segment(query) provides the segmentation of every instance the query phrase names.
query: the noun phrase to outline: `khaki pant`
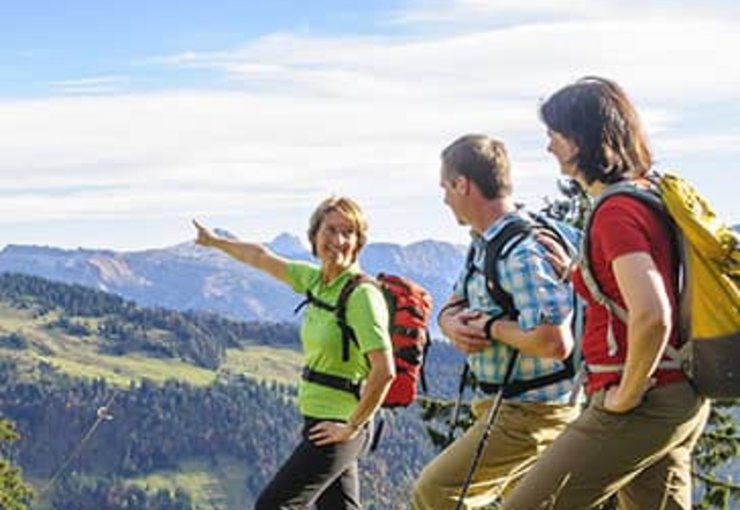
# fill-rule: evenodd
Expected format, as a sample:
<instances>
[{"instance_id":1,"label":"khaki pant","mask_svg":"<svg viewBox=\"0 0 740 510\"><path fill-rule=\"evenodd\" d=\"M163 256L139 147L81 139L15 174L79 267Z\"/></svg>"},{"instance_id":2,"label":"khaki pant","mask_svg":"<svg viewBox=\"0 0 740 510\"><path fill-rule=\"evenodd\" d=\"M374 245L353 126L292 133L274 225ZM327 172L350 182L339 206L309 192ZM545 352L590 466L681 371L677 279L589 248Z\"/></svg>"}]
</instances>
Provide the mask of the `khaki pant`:
<instances>
[{"instance_id":1,"label":"khaki pant","mask_svg":"<svg viewBox=\"0 0 740 510\"><path fill-rule=\"evenodd\" d=\"M506 498L502 506L503 510L580 510L596 508L617 492L620 510L691 510L691 452L708 418L709 404L685 381L652 389L638 408L626 414L609 413L603 409L604 392L597 392L588 407L575 422L571 424Z\"/></svg>"},{"instance_id":2,"label":"khaki pant","mask_svg":"<svg viewBox=\"0 0 740 510\"><path fill-rule=\"evenodd\" d=\"M576 418L578 411L577 407L567 405L534 403L503 403L465 500L465 508L475 508L489 504L499 495L510 488L532 465L538 456L564 429L569 422ZM414 510L441 510L454 509L486 424L486 417L492 403L492 398L473 402L473 412L477 421L465 434L450 445L423 470L414 487L412 506Z\"/></svg>"}]
</instances>

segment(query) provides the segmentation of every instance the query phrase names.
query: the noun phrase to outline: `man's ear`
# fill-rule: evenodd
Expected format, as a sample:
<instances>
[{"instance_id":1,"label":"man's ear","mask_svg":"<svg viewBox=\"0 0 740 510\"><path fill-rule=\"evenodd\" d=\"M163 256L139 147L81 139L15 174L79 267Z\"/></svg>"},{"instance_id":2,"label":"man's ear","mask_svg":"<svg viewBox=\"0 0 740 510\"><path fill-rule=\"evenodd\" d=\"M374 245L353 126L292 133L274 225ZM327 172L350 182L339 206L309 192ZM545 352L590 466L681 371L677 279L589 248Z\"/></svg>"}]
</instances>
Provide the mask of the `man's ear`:
<instances>
[{"instance_id":1,"label":"man's ear","mask_svg":"<svg viewBox=\"0 0 740 510\"><path fill-rule=\"evenodd\" d=\"M461 175L455 177L454 187L456 191L461 194L466 195L470 194L470 189L471 183L470 179Z\"/></svg>"}]
</instances>

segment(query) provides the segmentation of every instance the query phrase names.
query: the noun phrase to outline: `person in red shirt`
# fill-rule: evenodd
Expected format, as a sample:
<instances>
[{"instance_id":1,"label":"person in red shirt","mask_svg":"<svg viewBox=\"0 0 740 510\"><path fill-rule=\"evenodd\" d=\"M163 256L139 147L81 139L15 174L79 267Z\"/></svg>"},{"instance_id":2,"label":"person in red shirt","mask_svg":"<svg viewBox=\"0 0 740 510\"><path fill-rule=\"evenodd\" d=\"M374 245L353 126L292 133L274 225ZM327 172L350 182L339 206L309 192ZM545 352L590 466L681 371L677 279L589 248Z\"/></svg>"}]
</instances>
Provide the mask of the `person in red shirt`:
<instances>
[{"instance_id":1,"label":"person in red shirt","mask_svg":"<svg viewBox=\"0 0 740 510\"><path fill-rule=\"evenodd\" d=\"M691 453L708 418L709 403L695 392L680 369L664 357L667 345L678 346L677 321L677 264L668 227L652 208L630 196L618 195L606 198L594 212L588 233L587 256L595 279L602 292L627 312L622 318L595 300L584 283L582 272L576 267L572 275L575 288L588 302L582 348L588 376L586 389L590 400L585 411L560 435L503 503L503 510L561 509L573 510L597 508L616 494L620 510L691 509ZM613 184L627 182L643 187L653 161L637 111L620 86L604 78L586 77L557 91L539 109L549 137L548 151L557 159L562 173L576 181L591 196L596 199Z\"/></svg>"}]
</instances>

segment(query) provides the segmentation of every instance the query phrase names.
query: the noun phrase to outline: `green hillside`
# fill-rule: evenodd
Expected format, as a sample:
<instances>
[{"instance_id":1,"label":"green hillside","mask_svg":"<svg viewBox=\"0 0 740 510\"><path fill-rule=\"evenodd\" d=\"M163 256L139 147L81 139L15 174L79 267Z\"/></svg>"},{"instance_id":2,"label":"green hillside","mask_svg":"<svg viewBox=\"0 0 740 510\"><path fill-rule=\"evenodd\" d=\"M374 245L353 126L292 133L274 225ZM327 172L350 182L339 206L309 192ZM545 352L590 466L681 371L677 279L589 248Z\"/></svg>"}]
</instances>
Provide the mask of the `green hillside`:
<instances>
[{"instance_id":1,"label":"green hillside","mask_svg":"<svg viewBox=\"0 0 740 510\"><path fill-rule=\"evenodd\" d=\"M23 476L36 490L32 510L221 510L249 508L258 493L293 447L300 420L295 408L296 384L301 362L296 327L290 324L242 323L203 313L184 313L141 307L110 294L22 275L0 274L0 418L12 419L22 439L0 450L0 454L23 468ZM379 451L361 459L363 502L367 510L406 509L411 482L435 452L430 438L444 440L443 411L430 421L436 409L451 409L445 405L428 407L424 419L417 405L390 415ZM698 487L705 508L727 508L740 498L740 489L734 481L738 466L737 405L714 408L713 417L695 452ZM455 376L460 360L449 346L434 344L427 367L432 394L449 398L456 385Z\"/></svg>"},{"instance_id":2,"label":"green hillside","mask_svg":"<svg viewBox=\"0 0 740 510\"><path fill-rule=\"evenodd\" d=\"M177 469L169 471L160 471L146 476L130 479L129 482L154 490L169 489L173 487L184 487L193 497L193 502L196 507L205 508L249 508L249 501L245 496L242 486L244 482L250 474L246 463L238 459L227 456L215 457L212 462L196 461L188 461L180 465Z\"/></svg>"},{"instance_id":3,"label":"green hillside","mask_svg":"<svg viewBox=\"0 0 740 510\"><path fill-rule=\"evenodd\" d=\"M63 284L23 275L2 274L0 278L0 355L6 359L12 359L22 366L48 364L71 376L92 379L100 377L115 385L122 386L144 379L162 382L168 379L176 379L196 385L210 384L220 377L227 377L246 372L252 377L294 383L301 363L294 326L282 324L241 323L204 313L182 313L161 309L145 309L115 296L74 285Z\"/></svg>"},{"instance_id":4,"label":"green hillside","mask_svg":"<svg viewBox=\"0 0 740 510\"><path fill-rule=\"evenodd\" d=\"M300 360L296 327L288 324L240 323L205 313L180 313L162 309L147 309L106 293L27 276L2 274L0 284L0 414L14 421L22 437L14 446L13 456L37 491L32 508L40 510L133 509L159 510L196 508L213 509L247 508L292 447L300 421L294 403ZM363 491L367 509L401 508L412 479L433 451L414 409L393 416L389 433L385 434L381 452L363 460Z\"/></svg>"}]
</instances>

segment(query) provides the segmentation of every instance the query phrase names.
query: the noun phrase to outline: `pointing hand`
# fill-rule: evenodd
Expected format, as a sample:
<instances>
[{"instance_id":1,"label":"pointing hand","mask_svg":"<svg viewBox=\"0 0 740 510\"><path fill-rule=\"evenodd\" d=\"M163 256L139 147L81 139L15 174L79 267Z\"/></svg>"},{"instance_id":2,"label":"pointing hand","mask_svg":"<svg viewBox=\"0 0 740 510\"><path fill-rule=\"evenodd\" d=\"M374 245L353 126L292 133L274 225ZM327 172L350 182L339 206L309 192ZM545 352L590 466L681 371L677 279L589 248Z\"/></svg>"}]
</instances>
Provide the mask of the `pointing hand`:
<instances>
[{"instance_id":1,"label":"pointing hand","mask_svg":"<svg viewBox=\"0 0 740 510\"><path fill-rule=\"evenodd\" d=\"M213 246L214 242L217 238L212 231L195 220L193 218L192 222L197 231L196 236L195 243L202 246Z\"/></svg>"}]
</instances>

